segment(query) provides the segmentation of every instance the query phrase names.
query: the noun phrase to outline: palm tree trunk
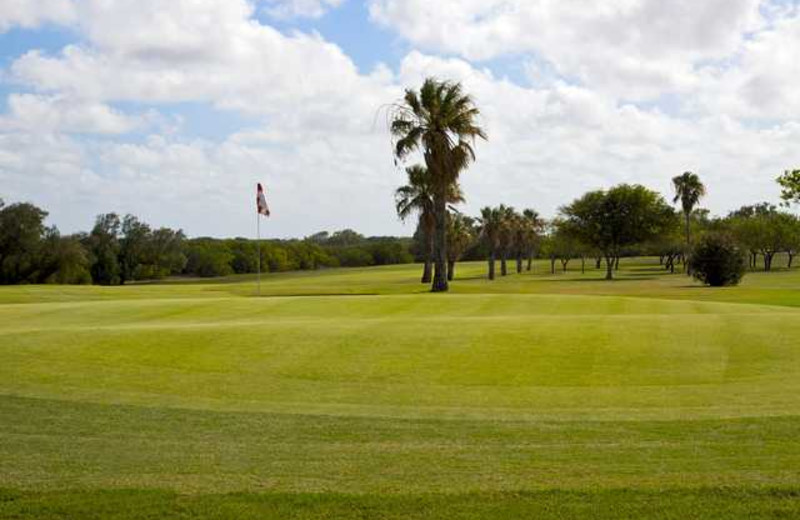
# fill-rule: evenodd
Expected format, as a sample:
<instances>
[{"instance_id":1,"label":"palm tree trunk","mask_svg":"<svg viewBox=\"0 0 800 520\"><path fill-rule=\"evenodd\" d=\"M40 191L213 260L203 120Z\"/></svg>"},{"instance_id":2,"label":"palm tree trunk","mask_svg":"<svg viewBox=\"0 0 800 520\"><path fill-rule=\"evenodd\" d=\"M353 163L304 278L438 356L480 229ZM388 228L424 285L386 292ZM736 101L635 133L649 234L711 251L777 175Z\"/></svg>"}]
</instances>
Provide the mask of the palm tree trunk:
<instances>
[{"instance_id":1,"label":"palm tree trunk","mask_svg":"<svg viewBox=\"0 0 800 520\"><path fill-rule=\"evenodd\" d=\"M686 247L684 255L684 261L683 265L687 275L691 275L691 269L688 264L688 258L690 251L691 246L690 225L690 213L685 211L685 225L686 243Z\"/></svg>"},{"instance_id":2,"label":"palm tree trunk","mask_svg":"<svg viewBox=\"0 0 800 520\"><path fill-rule=\"evenodd\" d=\"M495 252L491 251L489 255L488 262L488 279L490 280L494 280L495 278Z\"/></svg>"},{"instance_id":3,"label":"palm tree trunk","mask_svg":"<svg viewBox=\"0 0 800 520\"><path fill-rule=\"evenodd\" d=\"M447 275L448 281L452 281L454 278L455 260L449 260L448 263Z\"/></svg>"},{"instance_id":4,"label":"palm tree trunk","mask_svg":"<svg viewBox=\"0 0 800 520\"><path fill-rule=\"evenodd\" d=\"M432 263L429 258L424 261L423 274L421 279L421 283L426 284L431 283L432 279Z\"/></svg>"},{"instance_id":5,"label":"palm tree trunk","mask_svg":"<svg viewBox=\"0 0 800 520\"><path fill-rule=\"evenodd\" d=\"M447 215L445 189L440 189L436 196L434 202L436 223L434 253L434 277L431 292L445 292L449 290L449 286L447 276L447 250L446 221Z\"/></svg>"},{"instance_id":6,"label":"palm tree trunk","mask_svg":"<svg viewBox=\"0 0 800 520\"><path fill-rule=\"evenodd\" d=\"M613 270L615 262L615 257L612 255L607 255L606 258L606 262L607 270L605 279L608 280L612 280L613 278Z\"/></svg>"},{"instance_id":7,"label":"palm tree trunk","mask_svg":"<svg viewBox=\"0 0 800 520\"><path fill-rule=\"evenodd\" d=\"M505 251L501 252L501 276L507 276L507 255Z\"/></svg>"},{"instance_id":8,"label":"palm tree trunk","mask_svg":"<svg viewBox=\"0 0 800 520\"><path fill-rule=\"evenodd\" d=\"M428 284L432 282L432 264L434 253L434 229L429 229L425 231L426 236L427 248L426 256L424 264L423 273L421 283Z\"/></svg>"},{"instance_id":9,"label":"palm tree trunk","mask_svg":"<svg viewBox=\"0 0 800 520\"><path fill-rule=\"evenodd\" d=\"M522 273L523 269L523 258L521 254L517 256L516 261L516 269L518 274Z\"/></svg>"},{"instance_id":10,"label":"palm tree trunk","mask_svg":"<svg viewBox=\"0 0 800 520\"><path fill-rule=\"evenodd\" d=\"M529 273L532 269L532 260L533 256L532 253L529 253L527 259L527 271L529 271Z\"/></svg>"}]
</instances>

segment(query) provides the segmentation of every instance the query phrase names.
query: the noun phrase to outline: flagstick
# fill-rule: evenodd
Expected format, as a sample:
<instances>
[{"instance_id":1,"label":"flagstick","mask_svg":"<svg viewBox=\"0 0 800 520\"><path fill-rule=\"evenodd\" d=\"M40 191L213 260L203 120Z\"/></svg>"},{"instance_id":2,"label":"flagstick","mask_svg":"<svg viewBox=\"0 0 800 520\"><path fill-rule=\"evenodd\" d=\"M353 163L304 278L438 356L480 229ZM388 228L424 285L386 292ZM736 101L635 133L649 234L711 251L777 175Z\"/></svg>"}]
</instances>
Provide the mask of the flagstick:
<instances>
[{"instance_id":1,"label":"flagstick","mask_svg":"<svg viewBox=\"0 0 800 520\"><path fill-rule=\"evenodd\" d=\"M257 222L257 250L258 258L257 267L257 294L259 297L261 293L260 290L260 268L261 264L260 247L260 213L256 212Z\"/></svg>"}]
</instances>

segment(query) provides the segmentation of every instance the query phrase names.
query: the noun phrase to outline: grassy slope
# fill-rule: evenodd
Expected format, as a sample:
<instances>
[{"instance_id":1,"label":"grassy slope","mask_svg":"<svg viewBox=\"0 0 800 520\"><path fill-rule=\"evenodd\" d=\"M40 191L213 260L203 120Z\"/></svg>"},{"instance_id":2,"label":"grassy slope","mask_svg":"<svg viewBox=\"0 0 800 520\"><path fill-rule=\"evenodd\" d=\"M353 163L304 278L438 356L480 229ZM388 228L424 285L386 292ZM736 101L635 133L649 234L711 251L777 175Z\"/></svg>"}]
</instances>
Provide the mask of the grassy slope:
<instances>
[{"instance_id":1,"label":"grassy slope","mask_svg":"<svg viewBox=\"0 0 800 520\"><path fill-rule=\"evenodd\" d=\"M742 287L720 290L700 289L682 276L664 276L651 265L631 265L614 284L597 281L597 272L509 277L491 284L481 279L482 265L464 265L453 295L423 295L415 268L399 267L265 276L262 293L273 296L358 293L362 296L311 296L254 299L251 282L180 283L119 288L21 287L0 289L0 484L0 517L70 518L92 509L114 511L120 519L177 516L306 518L341 517L407 517L566 516L690 518L713 512L719 517L798 515L800 391L800 272L752 274Z\"/></svg>"}]
</instances>

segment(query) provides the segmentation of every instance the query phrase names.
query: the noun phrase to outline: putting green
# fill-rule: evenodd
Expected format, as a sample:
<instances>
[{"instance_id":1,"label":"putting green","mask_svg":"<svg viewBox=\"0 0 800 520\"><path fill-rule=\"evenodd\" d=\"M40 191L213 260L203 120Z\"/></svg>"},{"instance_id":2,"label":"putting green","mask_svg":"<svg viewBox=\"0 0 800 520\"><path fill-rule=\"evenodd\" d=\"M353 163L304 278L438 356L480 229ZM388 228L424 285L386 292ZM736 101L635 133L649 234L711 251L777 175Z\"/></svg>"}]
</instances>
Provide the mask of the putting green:
<instances>
[{"instance_id":1,"label":"putting green","mask_svg":"<svg viewBox=\"0 0 800 520\"><path fill-rule=\"evenodd\" d=\"M461 265L453 294L430 295L416 282L417 266L266 276L261 299L254 297L252 281L147 285L117 288L16 287L0 291L0 487L27 493L50 490L134 488L205 494L224 492L404 495L433 492L460 493L677 489L696 494L705 487L798 489L800 454L795 435L800 427L800 277L793 271L751 275L742 287L717 290L699 288L682 275L664 275L648 262L626 266L615 283L596 281L597 273L512 275L493 284L481 279L482 264ZM764 304L774 294L777 305Z\"/></svg>"}]
</instances>

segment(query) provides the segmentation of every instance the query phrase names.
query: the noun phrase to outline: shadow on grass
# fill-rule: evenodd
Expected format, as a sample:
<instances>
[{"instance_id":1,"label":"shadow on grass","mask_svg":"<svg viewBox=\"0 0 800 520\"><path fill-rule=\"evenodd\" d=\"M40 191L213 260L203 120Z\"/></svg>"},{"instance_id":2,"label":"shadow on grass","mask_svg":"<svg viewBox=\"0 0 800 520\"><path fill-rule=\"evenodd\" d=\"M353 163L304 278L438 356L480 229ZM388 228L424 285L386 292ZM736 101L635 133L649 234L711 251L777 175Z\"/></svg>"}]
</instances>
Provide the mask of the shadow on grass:
<instances>
[{"instance_id":1,"label":"shadow on grass","mask_svg":"<svg viewBox=\"0 0 800 520\"><path fill-rule=\"evenodd\" d=\"M513 492L408 495L404 494L365 495L298 493L177 494L171 491L130 489L33 492L28 491L0 490L0 518L49 520L73 518L105 520L150 520L158 518L205 519L272 519L291 520L333 518L345 520L366 519L430 519L434 520L521 519L535 518L540 520L589 518L600 520L642 518L655 519L748 518L771 519L799 518L800 512L800 488L724 488L720 487L653 491L622 489L617 490Z\"/></svg>"}]
</instances>

